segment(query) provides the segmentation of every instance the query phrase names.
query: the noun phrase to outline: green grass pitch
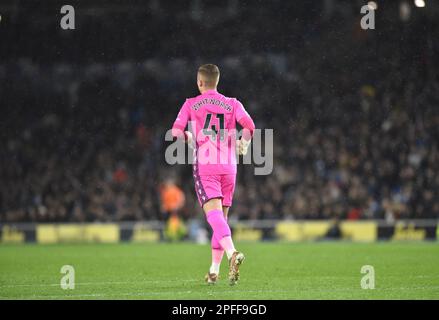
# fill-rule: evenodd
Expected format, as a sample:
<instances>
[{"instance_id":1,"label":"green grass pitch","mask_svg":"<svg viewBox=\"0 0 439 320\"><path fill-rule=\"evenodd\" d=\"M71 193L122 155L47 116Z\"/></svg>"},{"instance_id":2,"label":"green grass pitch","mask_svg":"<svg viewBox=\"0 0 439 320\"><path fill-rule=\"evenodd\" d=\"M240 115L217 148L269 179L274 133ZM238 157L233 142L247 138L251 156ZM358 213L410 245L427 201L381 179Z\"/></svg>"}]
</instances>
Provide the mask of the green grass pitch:
<instances>
[{"instance_id":1,"label":"green grass pitch","mask_svg":"<svg viewBox=\"0 0 439 320\"><path fill-rule=\"evenodd\" d=\"M44 245L0 245L0 299L217 299L439 299L439 243L378 243L368 244L341 242L320 242L316 243L239 243L237 247L246 254L246 259L241 267L241 281L233 288L227 284L227 262L223 260L219 284L208 287L204 282L204 276L210 264L210 246L187 243L132 244ZM61 275L60 270L63 265L72 265L75 270L75 290L63 290L60 286ZM363 265L373 265L375 272L375 289L361 289L360 282L363 275L360 270Z\"/></svg>"}]
</instances>

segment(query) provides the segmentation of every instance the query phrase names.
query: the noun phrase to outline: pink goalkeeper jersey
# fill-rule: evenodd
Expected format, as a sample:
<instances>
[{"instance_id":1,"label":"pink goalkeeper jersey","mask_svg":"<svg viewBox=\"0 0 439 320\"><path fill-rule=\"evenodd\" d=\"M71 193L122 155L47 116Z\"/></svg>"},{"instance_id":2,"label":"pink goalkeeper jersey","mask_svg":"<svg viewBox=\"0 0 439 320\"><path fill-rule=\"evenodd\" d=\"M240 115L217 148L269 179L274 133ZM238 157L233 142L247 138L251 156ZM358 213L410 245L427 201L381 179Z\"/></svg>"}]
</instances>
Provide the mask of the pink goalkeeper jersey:
<instances>
[{"instance_id":1,"label":"pink goalkeeper jersey","mask_svg":"<svg viewBox=\"0 0 439 320\"><path fill-rule=\"evenodd\" d=\"M236 159L235 142L237 137L236 132L236 122L241 123L242 119L249 118L251 119L241 103L235 98L226 97L215 90L209 90L196 97L187 99L183 105L173 125L173 129L184 130L189 121L191 131L196 142L194 153L194 174L201 175L236 174Z\"/></svg>"}]
</instances>

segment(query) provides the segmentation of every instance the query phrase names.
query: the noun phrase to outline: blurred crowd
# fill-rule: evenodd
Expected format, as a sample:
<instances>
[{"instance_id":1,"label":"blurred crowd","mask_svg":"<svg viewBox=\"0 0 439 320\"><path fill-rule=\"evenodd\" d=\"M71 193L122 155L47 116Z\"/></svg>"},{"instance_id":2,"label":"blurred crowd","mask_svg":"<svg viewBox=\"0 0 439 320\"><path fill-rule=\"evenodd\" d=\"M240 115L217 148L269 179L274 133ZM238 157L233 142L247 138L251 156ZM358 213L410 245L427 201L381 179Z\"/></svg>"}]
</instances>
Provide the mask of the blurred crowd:
<instances>
[{"instance_id":1,"label":"blurred crowd","mask_svg":"<svg viewBox=\"0 0 439 320\"><path fill-rule=\"evenodd\" d=\"M238 97L254 119L257 128L274 129L274 170L270 176L255 176L252 165L239 165L237 183L231 215L236 219L372 219L439 218L439 128L438 25L435 21L419 20L381 25L381 31L360 30L358 17L325 20L309 17L315 23L280 20L275 22L270 32L253 32L259 17L237 12L224 21L209 23L221 25L245 16L247 34L240 32L239 25L231 26L202 57L193 52L200 42L190 30L202 26L196 14L190 18L178 14L177 22L167 28L178 28L181 39L171 32L160 36L161 47L154 41L148 56L149 42L138 41L145 47L133 56L126 52L101 60L96 57L96 50L76 52L81 61L62 58L46 61L26 55L0 61L1 140L0 169L0 222L121 221L163 219L177 210L184 219L202 214L195 197L190 166L165 164L164 152L168 143L164 138L185 98L196 95L195 70L200 63L210 62L218 64L222 73L219 90L227 95ZM211 54L215 47L231 45L234 49L220 57ZM240 35L241 51L229 43L235 33ZM178 54L163 44L179 48Z\"/></svg>"}]
</instances>

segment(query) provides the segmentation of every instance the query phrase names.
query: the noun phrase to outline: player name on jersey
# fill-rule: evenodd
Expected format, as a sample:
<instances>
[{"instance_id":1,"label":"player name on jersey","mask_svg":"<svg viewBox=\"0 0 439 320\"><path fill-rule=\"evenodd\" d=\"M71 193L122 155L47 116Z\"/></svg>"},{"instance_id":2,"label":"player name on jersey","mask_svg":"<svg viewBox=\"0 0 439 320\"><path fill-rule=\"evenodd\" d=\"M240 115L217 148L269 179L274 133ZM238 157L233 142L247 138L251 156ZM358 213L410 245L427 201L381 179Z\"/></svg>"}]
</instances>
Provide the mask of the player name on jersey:
<instances>
[{"instance_id":1,"label":"player name on jersey","mask_svg":"<svg viewBox=\"0 0 439 320\"><path fill-rule=\"evenodd\" d=\"M196 111L202 106L205 105L215 105L220 107L226 110L227 111L231 111L232 109L232 107L224 102L214 98L206 98L201 100L192 106L191 108Z\"/></svg>"}]
</instances>

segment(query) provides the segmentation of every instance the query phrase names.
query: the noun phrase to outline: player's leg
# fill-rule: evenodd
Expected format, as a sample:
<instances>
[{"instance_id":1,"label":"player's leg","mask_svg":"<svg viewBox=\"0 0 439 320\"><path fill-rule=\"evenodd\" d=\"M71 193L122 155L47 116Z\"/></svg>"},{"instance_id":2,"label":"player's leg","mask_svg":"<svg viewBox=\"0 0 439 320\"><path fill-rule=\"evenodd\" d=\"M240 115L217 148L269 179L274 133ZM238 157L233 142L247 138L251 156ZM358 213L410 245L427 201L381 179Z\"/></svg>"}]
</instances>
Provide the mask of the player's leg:
<instances>
[{"instance_id":1,"label":"player's leg","mask_svg":"<svg viewBox=\"0 0 439 320\"><path fill-rule=\"evenodd\" d=\"M224 250L219 240L217 235L219 222L214 222L216 213L223 210L219 210L219 208L222 208L221 198L214 198L207 201L203 206L207 219L212 228L211 251L212 249L212 262L209 271L206 275L205 279L208 284L214 284L217 282L220 269L221 260L224 254Z\"/></svg>"},{"instance_id":2,"label":"player's leg","mask_svg":"<svg viewBox=\"0 0 439 320\"><path fill-rule=\"evenodd\" d=\"M224 213L222 209L222 198L216 198L208 200L203 206L203 209L205 213L207 220L213 231L213 235L217 241L225 251L229 260L235 251L236 251L231 237L231 231L229 225L224 217Z\"/></svg>"},{"instance_id":3,"label":"player's leg","mask_svg":"<svg viewBox=\"0 0 439 320\"><path fill-rule=\"evenodd\" d=\"M229 279L231 284L235 284L239 276L238 268L244 258L243 254L236 251L231 235L231 230L224 216L223 207L223 189L227 191L228 195L224 206L230 206L234 189L235 175L231 176L225 179L223 175L211 175L209 176L202 176L196 177L195 183L198 197L205 213L207 220L213 231L214 242L212 248L221 246L225 251L229 261ZM209 284L216 282L217 276L213 275L209 272L206 278ZM219 256L216 256L215 261L219 261ZM214 251L212 253L215 255L220 252Z\"/></svg>"},{"instance_id":4,"label":"player's leg","mask_svg":"<svg viewBox=\"0 0 439 320\"><path fill-rule=\"evenodd\" d=\"M216 238L214 234L212 234L211 242L212 254L212 263L209 271L211 274L215 274L218 275L220 271L220 267L222 259L224 255L224 250L219 242ZM223 211L224 217L227 223L229 207L224 206L222 207Z\"/></svg>"},{"instance_id":5,"label":"player's leg","mask_svg":"<svg viewBox=\"0 0 439 320\"><path fill-rule=\"evenodd\" d=\"M209 278L213 278L211 277L217 278L219 274L221 262L224 255L224 250L223 248L215 236L214 232L212 232L211 244L212 256L212 262L209 271ZM208 283L215 283L211 280L213 279L208 279Z\"/></svg>"},{"instance_id":6,"label":"player's leg","mask_svg":"<svg viewBox=\"0 0 439 320\"><path fill-rule=\"evenodd\" d=\"M223 175L221 178L221 183L223 198L222 205L223 203L223 211L225 219L227 222L228 213L231 206L235 187L236 175ZM245 257L243 253L236 250L234 250L230 256L228 253L229 265L229 272L228 277L231 285L234 285L238 281L239 277L239 268Z\"/></svg>"},{"instance_id":7,"label":"player's leg","mask_svg":"<svg viewBox=\"0 0 439 320\"><path fill-rule=\"evenodd\" d=\"M221 180L219 176L212 175L196 176L194 174L195 182L195 187L199 202L206 214L206 217L213 230L211 243L212 251L212 263L205 279L206 279L207 283L212 284L216 283L219 272L219 268L224 252L224 250L220 242L221 238L217 235L219 230L223 233L227 234L227 229L221 221L217 221L216 215L220 212L223 218L222 203Z\"/></svg>"}]
</instances>

